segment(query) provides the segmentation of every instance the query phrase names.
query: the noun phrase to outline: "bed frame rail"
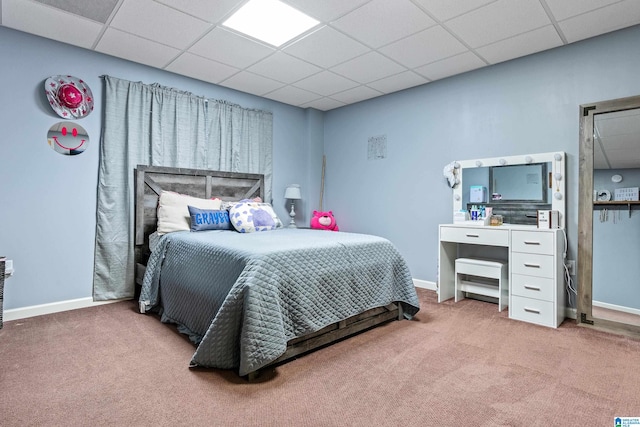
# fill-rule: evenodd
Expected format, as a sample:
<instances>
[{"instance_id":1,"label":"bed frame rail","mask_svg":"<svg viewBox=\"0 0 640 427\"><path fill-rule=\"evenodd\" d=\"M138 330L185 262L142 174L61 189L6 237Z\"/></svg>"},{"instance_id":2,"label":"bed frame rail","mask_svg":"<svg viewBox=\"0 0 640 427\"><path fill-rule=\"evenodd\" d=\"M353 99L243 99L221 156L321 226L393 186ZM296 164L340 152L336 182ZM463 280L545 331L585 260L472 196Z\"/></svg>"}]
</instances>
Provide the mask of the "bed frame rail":
<instances>
[{"instance_id":1,"label":"bed frame rail","mask_svg":"<svg viewBox=\"0 0 640 427\"><path fill-rule=\"evenodd\" d=\"M289 341L285 353L277 359L262 368L247 375L248 381L254 381L260 376L260 372L269 367L280 364L312 351L385 323L395 320L401 320L404 318L401 303L393 303L386 306L371 309L342 321L330 325L316 332Z\"/></svg>"}]
</instances>

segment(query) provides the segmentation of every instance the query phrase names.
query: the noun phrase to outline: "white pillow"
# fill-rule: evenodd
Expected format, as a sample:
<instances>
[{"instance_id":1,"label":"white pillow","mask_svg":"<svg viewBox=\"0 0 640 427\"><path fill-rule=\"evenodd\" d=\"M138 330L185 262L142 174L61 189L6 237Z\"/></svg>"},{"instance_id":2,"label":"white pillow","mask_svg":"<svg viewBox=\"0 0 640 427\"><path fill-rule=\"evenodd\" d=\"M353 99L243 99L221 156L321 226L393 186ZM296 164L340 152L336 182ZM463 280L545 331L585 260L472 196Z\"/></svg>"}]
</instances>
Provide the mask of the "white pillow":
<instances>
[{"instance_id":1,"label":"white pillow","mask_svg":"<svg viewBox=\"0 0 640 427\"><path fill-rule=\"evenodd\" d=\"M233 226L238 232L247 233L258 231L268 231L283 227L282 223L269 203L263 203L248 201L240 201L230 208L229 214L230 220Z\"/></svg>"},{"instance_id":2,"label":"white pillow","mask_svg":"<svg viewBox=\"0 0 640 427\"><path fill-rule=\"evenodd\" d=\"M157 226L157 231L159 235L181 230L189 231L191 227L190 224L190 214L188 208L189 205L202 209L208 209L219 210L221 206L221 199L203 199L177 193L168 191L162 191L160 195L157 214L158 221Z\"/></svg>"}]
</instances>

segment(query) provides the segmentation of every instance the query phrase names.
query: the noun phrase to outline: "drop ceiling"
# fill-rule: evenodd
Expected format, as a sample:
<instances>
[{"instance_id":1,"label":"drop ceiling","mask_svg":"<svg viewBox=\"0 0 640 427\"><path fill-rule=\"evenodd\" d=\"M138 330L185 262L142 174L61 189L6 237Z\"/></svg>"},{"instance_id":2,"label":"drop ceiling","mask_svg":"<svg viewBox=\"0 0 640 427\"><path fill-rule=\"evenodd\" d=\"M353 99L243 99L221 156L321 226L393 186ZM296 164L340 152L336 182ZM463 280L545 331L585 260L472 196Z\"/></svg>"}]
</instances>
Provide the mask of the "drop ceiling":
<instances>
[{"instance_id":1,"label":"drop ceiling","mask_svg":"<svg viewBox=\"0 0 640 427\"><path fill-rule=\"evenodd\" d=\"M282 0L322 22L318 26L277 48L223 28L220 24L247 1L241 0L1 0L0 25L198 79L304 108L309 107L325 111L527 55L564 45L640 23L640 0Z\"/></svg>"},{"instance_id":2,"label":"drop ceiling","mask_svg":"<svg viewBox=\"0 0 640 427\"><path fill-rule=\"evenodd\" d=\"M640 108L610 113L594 115L594 169L624 169L640 167Z\"/></svg>"}]
</instances>

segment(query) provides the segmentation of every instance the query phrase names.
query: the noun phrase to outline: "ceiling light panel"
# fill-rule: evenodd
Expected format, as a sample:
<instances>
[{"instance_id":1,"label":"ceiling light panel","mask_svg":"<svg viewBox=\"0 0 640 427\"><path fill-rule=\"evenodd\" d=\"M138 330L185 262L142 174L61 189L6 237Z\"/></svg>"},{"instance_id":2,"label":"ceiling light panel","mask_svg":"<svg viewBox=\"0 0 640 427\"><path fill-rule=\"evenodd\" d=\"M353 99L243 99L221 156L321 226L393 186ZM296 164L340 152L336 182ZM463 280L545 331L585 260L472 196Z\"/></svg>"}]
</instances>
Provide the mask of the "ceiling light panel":
<instances>
[{"instance_id":1,"label":"ceiling light panel","mask_svg":"<svg viewBox=\"0 0 640 427\"><path fill-rule=\"evenodd\" d=\"M250 0L227 20L222 25L277 47L283 44L319 24L319 22L294 8L277 0Z\"/></svg>"},{"instance_id":2,"label":"ceiling light panel","mask_svg":"<svg viewBox=\"0 0 640 427\"><path fill-rule=\"evenodd\" d=\"M287 0L287 2L302 11L325 22L330 22L340 17L362 5L370 1L371 0L348 0L350 1L341 0Z\"/></svg>"}]
</instances>

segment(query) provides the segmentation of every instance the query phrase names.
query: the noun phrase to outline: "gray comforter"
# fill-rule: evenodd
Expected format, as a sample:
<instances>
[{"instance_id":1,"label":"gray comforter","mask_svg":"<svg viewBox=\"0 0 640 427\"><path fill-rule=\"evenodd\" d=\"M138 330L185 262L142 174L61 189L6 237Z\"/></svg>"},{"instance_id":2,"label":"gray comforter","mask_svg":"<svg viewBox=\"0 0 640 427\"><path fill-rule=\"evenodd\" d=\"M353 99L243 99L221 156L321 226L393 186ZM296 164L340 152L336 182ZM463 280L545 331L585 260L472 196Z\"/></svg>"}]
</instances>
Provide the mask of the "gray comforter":
<instances>
[{"instance_id":1,"label":"gray comforter","mask_svg":"<svg viewBox=\"0 0 640 427\"><path fill-rule=\"evenodd\" d=\"M288 341L367 310L401 301L406 318L411 318L419 309L419 303L408 267L396 248L386 239L370 235L316 230L280 229L273 231L244 234L231 231L178 232L162 236L147 265L140 298L141 311L158 310L164 322L176 323L181 332L188 334L197 347L191 361L191 367L238 368L241 376L267 365L285 352Z\"/></svg>"}]
</instances>

